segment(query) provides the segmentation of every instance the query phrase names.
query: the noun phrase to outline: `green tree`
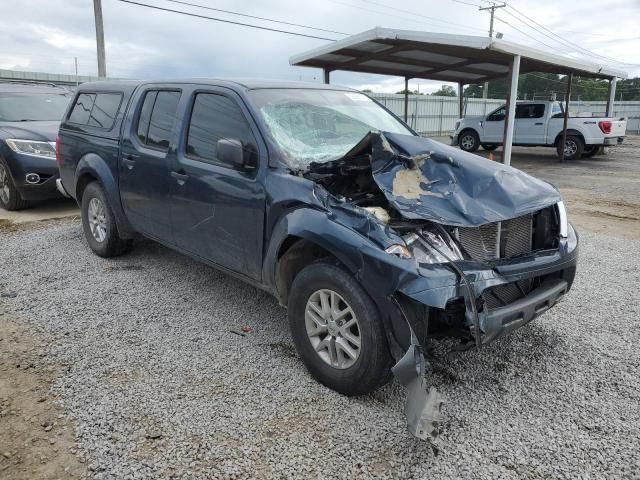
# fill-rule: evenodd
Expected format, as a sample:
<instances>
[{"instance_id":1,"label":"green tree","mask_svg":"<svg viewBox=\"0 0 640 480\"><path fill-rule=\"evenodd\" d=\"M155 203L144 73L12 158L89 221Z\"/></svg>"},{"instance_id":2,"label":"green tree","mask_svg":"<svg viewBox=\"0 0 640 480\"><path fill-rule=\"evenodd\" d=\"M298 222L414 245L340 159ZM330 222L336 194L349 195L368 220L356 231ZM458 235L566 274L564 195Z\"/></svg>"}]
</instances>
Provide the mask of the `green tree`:
<instances>
[{"instance_id":1,"label":"green tree","mask_svg":"<svg viewBox=\"0 0 640 480\"><path fill-rule=\"evenodd\" d=\"M436 91L431 94L433 96L442 96L453 97L457 96L457 92L456 91L452 86L446 85L442 85L440 89Z\"/></svg>"},{"instance_id":2,"label":"green tree","mask_svg":"<svg viewBox=\"0 0 640 480\"><path fill-rule=\"evenodd\" d=\"M558 99L562 99L566 92L568 77L546 73L528 73L520 75L518 85L518 99L539 99L550 98L554 93ZM573 82L571 96L573 100L591 101L608 100L608 81L588 78L576 77ZM617 81L616 100L640 100L640 77ZM499 79L488 82L488 98L506 98L509 86L507 79ZM482 98L483 84L473 84L466 87L463 96L473 98Z\"/></svg>"},{"instance_id":3,"label":"green tree","mask_svg":"<svg viewBox=\"0 0 640 480\"><path fill-rule=\"evenodd\" d=\"M417 90L409 90L404 89L395 93L404 95L406 91L408 94L409 95L424 95Z\"/></svg>"}]
</instances>

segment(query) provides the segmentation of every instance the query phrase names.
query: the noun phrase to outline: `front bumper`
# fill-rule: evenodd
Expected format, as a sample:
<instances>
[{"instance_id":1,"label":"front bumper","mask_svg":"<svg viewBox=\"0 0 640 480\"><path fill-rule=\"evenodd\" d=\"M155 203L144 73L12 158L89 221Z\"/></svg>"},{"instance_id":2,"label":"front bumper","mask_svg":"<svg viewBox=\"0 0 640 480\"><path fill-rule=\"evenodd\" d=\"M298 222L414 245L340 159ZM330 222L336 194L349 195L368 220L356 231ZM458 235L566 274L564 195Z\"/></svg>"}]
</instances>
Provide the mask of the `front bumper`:
<instances>
[{"instance_id":1,"label":"front bumper","mask_svg":"<svg viewBox=\"0 0 640 480\"><path fill-rule=\"evenodd\" d=\"M556 304L571 288L575 274L578 256L578 236L573 228L569 227L568 238L562 239L558 249L540 252L512 259L498 260L490 265L476 262L464 261L456 264L465 275L469 284L469 288L449 264L425 266L420 269L421 276L404 285L399 291L417 304L428 308L429 322L441 320L456 327L448 330L448 335L457 336L470 340L476 337L483 345L528 323ZM533 282L533 289L523 294L521 298L496 308L490 308L485 300L488 293L497 288L513 285L523 281ZM472 305L476 306L481 335L475 336L475 318ZM401 342L406 349L408 341Z\"/></svg>"},{"instance_id":2,"label":"front bumper","mask_svg":"<svg viewBox=\"0 0 640 480\"><path fill-rule=\"evenodd\" d=\"M59 197L60 195L56 187L56 181L59 177L58 169L54 159L21 154L12 152L11 158L7 158L16 187L21 196L24 200L33 201ZM38 181L34 183L27 182L27 177L33 174L37 175Z\"/></svg>"},{"instance_id":3,"label":"front bumper","mask_svg":"<svg viewBox=\"0 0 640 480\"><path fill-rule=\"evenodd\" d=\"M455 146L459 145L458 144L458 135L456 134L452 135L450 135L450 145Z\"/></svg>"}]
</instances>

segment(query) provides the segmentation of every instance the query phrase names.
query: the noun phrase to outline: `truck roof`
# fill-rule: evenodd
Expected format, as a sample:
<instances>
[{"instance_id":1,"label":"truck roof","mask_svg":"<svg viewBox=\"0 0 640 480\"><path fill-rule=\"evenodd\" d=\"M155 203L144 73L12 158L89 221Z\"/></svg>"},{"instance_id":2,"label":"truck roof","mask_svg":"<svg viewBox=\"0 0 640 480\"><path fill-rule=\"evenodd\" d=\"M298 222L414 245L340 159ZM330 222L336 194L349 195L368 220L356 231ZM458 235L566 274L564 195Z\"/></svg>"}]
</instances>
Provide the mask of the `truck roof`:
<instances>
[{"instance_id":1,"label":"truck roof","mask_svg":"<svg viewBox=\"0 0 640 480\"><path fill-rule=\"evenodd\" d=\"M177 84L193 84L219 86L227 86L232 88L248 90L261 89L307 89L338 90L357 91L351 88L312 82L289 81L245 78L179 78L177 79L139 80L110 80L89 82L81 84L78 90L85 90L98 89L102 90L121 89L133 89L140 85L161 83L166 84L176 83Z\"/></svg>"}]
</instances>

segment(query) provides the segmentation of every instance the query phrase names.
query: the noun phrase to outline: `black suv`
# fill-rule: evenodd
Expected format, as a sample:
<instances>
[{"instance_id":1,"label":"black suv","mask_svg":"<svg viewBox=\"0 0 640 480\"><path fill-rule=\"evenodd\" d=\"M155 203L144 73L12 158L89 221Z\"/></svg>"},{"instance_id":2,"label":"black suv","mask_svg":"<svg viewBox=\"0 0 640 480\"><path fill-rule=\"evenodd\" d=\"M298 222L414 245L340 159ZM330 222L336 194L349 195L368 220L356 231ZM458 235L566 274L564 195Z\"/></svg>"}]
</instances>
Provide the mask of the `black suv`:
<instances>
[{"instance_id":1,"label":"black suv","mask_svg":"<svg viewBox=\"0 0 640 480\"><path fill-rule=\"evenodd\" d=\"M34 84L0 83L0 207L9 210L18 210L26 207L30 201L41 200L62 196L56 189L58 170L55 159L55 141L61 118L69 102L70 92L63 88L50 85Z\"/></svg>"},{"instance_id":2,"label":"black suv","mask_svg":"<svg viewBox=\"0 0 640 480\"><path fill-rule=\"evenodd\" d=\"M136 236L148 237L272 293L286 307L297 351L314 378L347 396L368 393L390 380L392 374L409 389L406 410L410 432L421 438L436 434L440 405L438 393L427 385L424 346L428 336L459 336L462 349L482 345L530 321L555 304L570 289L576 270L578 240L556 188L520 171L418 136L384 107L359 92L333 86L259 81L190 80L167 82L107 82L82 84L58 131L61 185L81 206L84 232L89 246L99 256L110 257L127 252Z\"/></svg>"}]
</instances>

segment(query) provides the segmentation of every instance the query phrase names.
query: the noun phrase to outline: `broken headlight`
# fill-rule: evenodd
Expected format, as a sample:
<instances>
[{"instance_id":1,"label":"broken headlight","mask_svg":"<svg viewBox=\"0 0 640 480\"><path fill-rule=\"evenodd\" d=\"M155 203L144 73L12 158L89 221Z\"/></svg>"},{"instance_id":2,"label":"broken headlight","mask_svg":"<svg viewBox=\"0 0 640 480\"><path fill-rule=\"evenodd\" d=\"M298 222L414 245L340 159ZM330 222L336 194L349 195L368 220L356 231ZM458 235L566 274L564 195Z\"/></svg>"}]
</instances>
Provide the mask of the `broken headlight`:
<instances>
[{"instance_id":1,"label":"broken headlight","mask_svg":"<svg viewBox=\"0 0 640 480\"><path fill-rule=\"evenodd\" d=\"M446 263L457 260L462 260L463 256L460 250L452 238L448 236L445 232L441 233L425 229L419 232L412 232L407 234L402 237L405 242L405 245L396 244L392 245L385 250L387 253L392 254L405 259L414 258L417 263L435 264L442 263Z\"/></svg>"}]
</instances>

